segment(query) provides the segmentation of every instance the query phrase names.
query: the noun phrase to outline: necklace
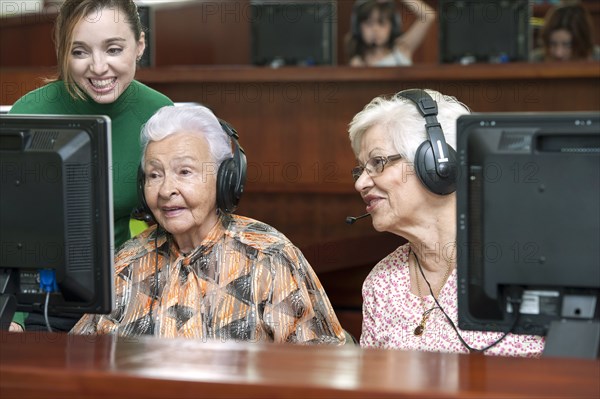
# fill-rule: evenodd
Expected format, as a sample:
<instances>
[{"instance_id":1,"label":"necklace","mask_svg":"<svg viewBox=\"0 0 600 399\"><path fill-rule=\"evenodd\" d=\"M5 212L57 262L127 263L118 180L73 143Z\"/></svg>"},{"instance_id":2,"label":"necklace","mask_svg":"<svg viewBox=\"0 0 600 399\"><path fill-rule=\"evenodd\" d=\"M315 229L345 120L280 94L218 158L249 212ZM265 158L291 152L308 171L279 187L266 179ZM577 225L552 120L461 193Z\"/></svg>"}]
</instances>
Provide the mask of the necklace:
<instances>
[{"instance_id":1,"label":"necklace","mask_svg":"<svg viewBox=\"0 0 600 399\"><path fill-rule=\"evenodd\" d=\"M429 309L426 309L425 302L422 294L418 276L417 268L421 269L421 272L426 282L428 282L421 268L418 258L415 253L411 251L415 259L415 276L417 287L418 294L420 299L423 311L421 322L416 327L413 332L415 336L420 336L424 333L427 321L429 317L434 310L438 308L438 306L435 306ZM451 272L452 268L452 259L454 259L454 255L456 250L456 245L454 245L452 253L449 259L446 260L447 265L447 269L441 284L437 292L437 294L432 291L432 296L436 299L439 295Z\"/></svg>"}]
</instances>

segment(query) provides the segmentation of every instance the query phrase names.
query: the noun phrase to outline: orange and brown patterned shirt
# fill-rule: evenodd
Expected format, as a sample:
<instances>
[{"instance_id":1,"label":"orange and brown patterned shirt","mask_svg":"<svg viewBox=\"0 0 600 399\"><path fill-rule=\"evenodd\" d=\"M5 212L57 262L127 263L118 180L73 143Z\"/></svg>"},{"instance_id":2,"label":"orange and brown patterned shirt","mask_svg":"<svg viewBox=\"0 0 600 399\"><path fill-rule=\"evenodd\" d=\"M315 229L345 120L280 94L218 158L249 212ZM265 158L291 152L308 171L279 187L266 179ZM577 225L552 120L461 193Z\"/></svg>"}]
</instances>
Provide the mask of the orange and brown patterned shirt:
<instances>
[{"instance_id":1,"label":"orange and brown patterned shirt","mask_svg":"<svg viewBox=\"0 0 600 399\"><path fill-rule=\"evenodd\" d=\"M109 315L85 315L70 332L77 334L117 334L123 336L152 335L159 337L182 337L209 340L232 340L258 342L279 342L319 344L344 344L344 333L320 282L302 253L281 233L270 226L255 220L235 215L223 215L201 245L188 255L182 254L169 233L155 227L126 242L115 258L115 308Z\"/></svg>"}]
</instances>

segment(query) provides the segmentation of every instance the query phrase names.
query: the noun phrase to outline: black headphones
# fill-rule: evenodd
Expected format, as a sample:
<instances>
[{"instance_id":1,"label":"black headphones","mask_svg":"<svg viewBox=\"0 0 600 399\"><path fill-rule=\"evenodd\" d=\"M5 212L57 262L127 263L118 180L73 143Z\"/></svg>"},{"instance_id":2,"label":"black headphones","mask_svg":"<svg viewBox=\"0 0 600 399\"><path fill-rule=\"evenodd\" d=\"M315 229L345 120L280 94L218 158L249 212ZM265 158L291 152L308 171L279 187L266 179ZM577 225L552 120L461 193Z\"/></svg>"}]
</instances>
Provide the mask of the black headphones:
<instances>
[{"instance_id":1,"label":"black headphones","mask_svg":"<svg viewBox=\"0 0 600 399\"><path fill-rule=\"evenodd\" d=\"M247 163L245 152L238 142L239 136L237 132L233 127L223 120L219 119L220 126L226 134L230 137L233 144L233 156L224 160L221 164L217 173L217 206L220 211L226 213L233 213L236 209L243 193L244 187L246 181ZM144 191L145 177L141 164L138 169L137 187L138 197L140 208L134 212L139 215L143 214L143 220L148 221L153 221L153 216L147 204Z\"/></svg>"},{"instance_id":2,"label":"black headphones","mask_svg":"<svg viewBox=\"0 0 600 399\"><path fill-rule=\"evenodd\" d=\"M370 2L375 2L372 0L357 0L354 5L351 16L351 29L352 37L358 40L362 38L360 27L360 23L358 19L359 12L362 7ZM392 20L391 37L394 39L402 34L402 25L400 13L394 12ZM388 3L392 3L391 7L395 6L392 0Z\"/></svg>"},{"instance_id":3,"label":"black headphones","mask_svg":"<svg viewBox=\"0 0 600 399\"><path fill-rule=\"evenodd\" d=\"M436 101L424 90L420 89L409 89L397 93L397 96L408 99L414 103L419 111L426 121L425 126L428 137L418 148L415 155L414 164L416 173L420 180L431 192L441 195L447 195L456 191L457 162L457 155L455 150L446 143L442 128L437 119L438 109Z\"/></svg>"},{"instance_id":4,"label":"black headphones","mask_svg":"<svg viewBox=\"0 0 600 399\"><path fill-rule=\"evenodd\" d=\"M232 213L236 210L242 195L246 181L247 165L246 155L243 149L239 144L239 136L237 132L233 127L223 120L219 119L220 124L222 128L232 140L233 146L233 156L223 161L219 168L217 178L217 206L223 213Z\"/></svg>"}]
</instances>

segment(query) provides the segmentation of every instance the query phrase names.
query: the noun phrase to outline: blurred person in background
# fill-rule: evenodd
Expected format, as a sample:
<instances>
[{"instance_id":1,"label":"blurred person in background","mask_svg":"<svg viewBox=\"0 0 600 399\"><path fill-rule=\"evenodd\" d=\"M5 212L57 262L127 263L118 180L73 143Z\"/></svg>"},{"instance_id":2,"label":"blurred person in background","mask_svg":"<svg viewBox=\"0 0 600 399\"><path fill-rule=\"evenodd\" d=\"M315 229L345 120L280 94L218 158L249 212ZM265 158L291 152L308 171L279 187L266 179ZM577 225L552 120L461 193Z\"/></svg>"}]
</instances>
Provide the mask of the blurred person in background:
<instances>
[{"instance_id":1,"label":"blurred person in background","mask_svg":"<svg viewBox=\"0 0 600 399\"><path fill-rule=\"evenodd\" d=\"M540 47L533 50L531 60L536 62L549 61L600 60L600 47L593 44L594 29L590 12L579 2L565 1L549 9L544 18L544 23L540 32Z\"/></svg>"},{"instance_id":2,"label":"blurred person in background","mask_svg":"<svg viewBox=\"0 0 600 399\"><path fill-rule=\"evenodd\" d=\"M401 22L401 16L397 13L395 1L391 0L359 0L354 4L351 22L351 29L346 40L347 51L349 58L349 66L405 66L412 65L412 56L421 44L430 28L436 19L436 11L421 0L404 0L400 1L416 16L415 20L406 31L402 31Z\"/></svg>"}]
</instances>

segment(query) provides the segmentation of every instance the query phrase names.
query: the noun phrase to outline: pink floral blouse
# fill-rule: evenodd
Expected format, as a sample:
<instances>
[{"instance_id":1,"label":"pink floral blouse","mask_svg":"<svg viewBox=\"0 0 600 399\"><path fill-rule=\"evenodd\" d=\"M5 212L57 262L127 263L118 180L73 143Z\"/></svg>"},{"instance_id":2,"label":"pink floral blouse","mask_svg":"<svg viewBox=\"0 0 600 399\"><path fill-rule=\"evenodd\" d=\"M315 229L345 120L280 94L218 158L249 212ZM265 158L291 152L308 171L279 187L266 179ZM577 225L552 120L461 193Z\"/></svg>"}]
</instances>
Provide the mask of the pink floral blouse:
<instances>
[{"instance_id":1,"label":"pink floral blouse","mask_svg":"<svg viewBox=\"0 0 600 399\"><path fill-rule=\"evenodd\" d=\"M362 287L363 303L363 321L360 341L361 347L465 353L469 352L461 343L440 309L434 310L428 319L424 333L420 336L413 335L414 329L422 321L423 307L419 297L410 292L410 278L411 272L408 264L409 244L404 244L377 264L367 277ZM483 353L495 355L537 357L541 355L544 345L544 337L509 334L501 342ZM457 326L457 285L456 270L454 270L438 296L438 301ZM464 331L459 329L461 336L471 347L482 348L496 341L503 333L474 331ZM430 294L424 298L426 310L432 308L435 304Z\"/></svg>"}]
</instances>

